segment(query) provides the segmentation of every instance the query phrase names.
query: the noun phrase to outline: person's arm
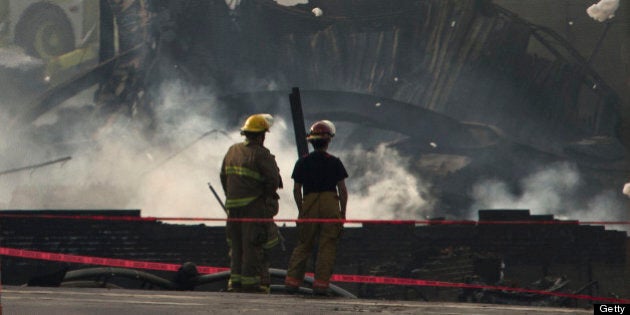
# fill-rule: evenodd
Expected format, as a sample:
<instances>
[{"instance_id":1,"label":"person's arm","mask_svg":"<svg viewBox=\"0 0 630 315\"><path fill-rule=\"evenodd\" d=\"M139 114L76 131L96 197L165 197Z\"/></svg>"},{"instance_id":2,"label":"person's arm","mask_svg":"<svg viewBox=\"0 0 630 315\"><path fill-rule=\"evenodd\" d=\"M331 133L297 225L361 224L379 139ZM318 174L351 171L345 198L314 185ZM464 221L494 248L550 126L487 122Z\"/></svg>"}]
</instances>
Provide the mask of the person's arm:
<instances>
[{"instance_id":1,"label":"person's arm","mask_svg":"<svg viewBox=\"0 0 630 315\"><path fill-rule=\"evenodd\" d=\"M220 173L220 179L223 190L226 195L227 195L227 175L225 171L225 157L222 162Z\"/></svg>"},{"instance_id":2,"label":"person's arm","mask_svg":"<svg viewBox=\"0 0 630 315\"><path fill-rule=\"evenodd\" d=\"M276 192L280 185L280 179L279 168L276 163L275 156L265 151L258 160L258 168L263 178L263 194L266 196L274 196Z\"/></svg>"},{"instance_id":3,"label":"person's arm","mask_svg":"<svg viewBox=\"0 0 630 315\"><path fill-rule=\"evenodd\" d=\"M280 176L278 167L274 155L270 154L268 150L264 150L257 160L258 162L258 169L263 179L262 196L264 199L266 207L265 215L268 217L274 217L279 212L279 201L280 197L277 193L280 183Z\"/></svg>"},{"instance_id":4,"label":"person's arm","mask_svg":"<svg viewBox=\"0 0 630 315\"><path fill-rule=\"evenodd\" d=\"M346 220L346 207L348 198L348 194L347 189L345 184L345 180L342 180L337 183L338 192L341 210L342 218Z\"/></svg>"},{"instance_id":5,"label":"person's arm","mask_svg":"<svg viewBox=\"0 0 630 315\"><path fill-rule=\"evenodd\" d=\"M298 183L299 182L294 182L293 194L294 196L295 202L297 206L299 212L303 211L302 210L302 204L303 200L302 191L302 184Z\"/></svg>"}]
</instances>

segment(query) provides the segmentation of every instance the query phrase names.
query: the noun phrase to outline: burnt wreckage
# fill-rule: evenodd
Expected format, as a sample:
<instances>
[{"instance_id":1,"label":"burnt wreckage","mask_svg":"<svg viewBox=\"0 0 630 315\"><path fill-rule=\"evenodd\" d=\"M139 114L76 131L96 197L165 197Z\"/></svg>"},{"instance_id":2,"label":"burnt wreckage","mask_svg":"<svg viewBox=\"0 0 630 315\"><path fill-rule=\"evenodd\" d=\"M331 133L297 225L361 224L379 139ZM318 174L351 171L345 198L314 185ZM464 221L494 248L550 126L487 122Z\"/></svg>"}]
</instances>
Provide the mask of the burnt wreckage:
<instances>
[{"instance_id":1,"label":"burnt wreckage","mask_svg":"<svg viewBox=\"0 0 630 315\"><path fill-rule=\"evenodd\" d=\"M551 30L530 23L489 1L437 0L323 0L284 7L271 0L244 0L231 8L224 0L200 1L185 0L138 2L101 1L102 16L117 17L119 54L110 49L116 37L106 31L113 24L101 23L101 65L49 90L20 116L24 122L32 121L89 85L100 84L95 100L104 113L123 111L145 123L148 135L152 132L161 83L179 79L192 86L209 87L218 95L217 101L190 100L188 111L208 113L210 107L219 107L227 119L237 126L245 113L266 112L287 116L289 87L300 86L305 117L309 120L333 117L354 127L345 142L375 144L383 141L414 160L412 171L432 179L442 212L456 216L471 204L466 190L481 177L495 177L513 183L539 166L563 160L577 163L594 189L609 186L618 175L614 164L625 157L617 136L619 98L569 43ZM480 243L497 245L482 256L473 241L459 247L448 242L451 228L430 226L423 230L407 229L380 231L402 241L399 253L408 264L403 267L383 260L376 251L361 258L372 263L347 264L347 273L411 276L426 279L439 263L455 265L469 274L486 274L486 279L469 278L470 282L498 283L496 275L502 261L493 254L508 249L521 235L508 226L499 232L481 227L474 231ZM566 301L542 300L536 297L467 290L449 298L497 302L562 304ZM353 289L361 296L373 297L444 298L435 292L381 289L366 286ZM531 285L557 291L567 286L565 278L545 278ZM527 53L529 41L539 41L555 58L543 58ZM349 240L364 248L392 246L381 243L362 244L363 234L379 227L365 227ZM543 264L574 263L567 257L548 251ZM413 241L440 241L444 251L435 251L438 246L420 246ZM225 265L225 261L189 256L191 261ZM577 248L583 239L561 229L555 237L571 236ZM520 244L517 260L528 260L527 244ZM594 283L591 276L577 280L589 290ZM143 256L139 253L128 258L163 260L168 258ZM624 244L625 234L616 233L614 245ZM584 268L589 268L593 254L583 255ZM225 245L221 243L214 256L225 257ZM522 234L537 237L536 233L523 227ZM38 249L35 243L15 247ZM389 136L377 136L379 130L387 130ZM617 264L624 259L617 256L609 259ZM601 251L594 240L588 247ZM465 230L458 235L468 235L467 227L452 227ZM410 260L410 256L424 260L422 264ZM614 248L617 255L623 253L622 246ZM202 227L189 227L184 235ZM461 244L467 238L457 238L454 244ZM497 239L506 239L510 241L491 243ZM373 140L366 140L366 135L375 135ZM317 7L323 14L312 13ZM76 250L84 254L100 254Z\"/></svg>"},{"instance_id":2,"label":"burnt wreckage","mask_svg":"<svg viewBox=\"0 0 630 315\"><path fill-rule=\"evenodd\" d=\"M540 166L563 160L576 163L589 182L588 193L603 188L618 188L620 168L617 164L626 154L617 136L619 125L619 97L565 39L547 28L532 24L490 1L480 0L318 1L284 7L271 0L247 0L231 6L222 1L123 1L124 5L101 5L103 16L117 18L118 37L112 35L105 17L101 26L101 65L48 91L21 116L25 121L32 121L70 96L92 84L99 83L96 101L105 113L122 109L146 124L150 135L161 83L180 79L190 86L207 87L218 96L218 101L188 100L188 111L207 114L210 107L220 107L227 120L237 125L244 113L258 111L288 116L287 94L294 85L301 88L306 120L334 117L337 122L350 122L353 127L346 141L350 145L361 143L367 146L385 142L412 159L413 172L431 179L439 203L435 206L455 216L470 205L469 188L480 178L497 178L513 184ZM549 59L530 54L526 50L531 41L540 42L554 58ZM117 38L119 55L111 47ZM315 16L315 7L325 13Z\"/></svg>"},{"instance_id":3,"label":"burnt wreckage","mask_svg":"<svg viewBox=\"0 0 630 315\"><path fill-rule=\"evenodd\" d=\"M627 278L623 276L628 270L628 238L626 232L605 230L603 226L588 226L556 219L551 215L531 215L528 210L480 210L478 224L445 224L437 219L423 226L365 224L361 227L346 227L337 257L336 274L399 277L460 284L465 283L478 286L471 288L420 286L400 286L380 284L338 282L333 289L334 294L347 297L440 301L459 301L508 304L584 307L591 301L570 298L567 294L584 294L617 298L628 296ZM70 217L97 215L140 219L140 210L71 210L8 211L0 211L2 246L38 251L182 265L177 273L154 270L145 271L29 259L8 256L2 257L3 283L13 285L127 288L139 289L217 291L226 289L228 272L200 276L195 266L227 266L229 262L224 226L180 225L147 220L78 220ZM272 268L284 268L287 263L287 252L276 246L270 256ZM286 239L286 248L293 248L298 240L296 227L280 227ZM281 289L285 274L283 270L271 269L273 290ZM555 295L487 288L483 285L518 288L559 293ZM541 224L513 224L525 221L541 221ZM489 221L506 224L482 224ZM548 224L551 220L562 224Z\"/></svg>"}]
</instances>

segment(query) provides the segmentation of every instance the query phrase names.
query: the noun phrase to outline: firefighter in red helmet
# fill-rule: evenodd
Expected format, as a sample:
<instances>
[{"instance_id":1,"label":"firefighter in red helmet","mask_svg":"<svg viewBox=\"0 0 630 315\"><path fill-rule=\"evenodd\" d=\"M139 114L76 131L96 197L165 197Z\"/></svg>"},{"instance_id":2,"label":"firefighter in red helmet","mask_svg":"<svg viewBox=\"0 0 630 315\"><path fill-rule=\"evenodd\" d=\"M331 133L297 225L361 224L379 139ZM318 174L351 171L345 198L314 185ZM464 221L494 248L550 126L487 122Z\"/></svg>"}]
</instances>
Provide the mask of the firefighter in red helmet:
<instances>
[{"instance_id":1,"label":"firefighter in red helmet","mask_svg":"<svg viewBox=\"0 0 630 315\"><path fill-rule=\"evenodd\" d=\"M226 197L225 207L228 211L228 218L237 220L228 221L226 226L228 242L231 250L230 277L228 285L230 291L237 291L261 293L269 293L269 280L268 270L262 270L269 267L265 251L279 242L277 227L274 222L238 220L248 218L261 219L273 218L278 212L278 201L279 197L276 191L281 185L279 170L275 158L268 149L263 146L266 134L272 125L272 116L267 114L256 114L249 117L241 129L241 134L247 137L245 141L231 146L225 156L221 168L220 178Z\"/></svg>"},{"instance_id":2,"label":"firefighter in red helmet","mask_svg":"<svg viewBox=\"0 0 630 315\"><path fill-rule=\"evenodd\" d=\"M328 147L336 132L334 124L327 120L320 120L311 126L307 139L313 147L314 151L296 161L292 176L294 180L294 188L293 192L299 213L298 219L345 219L348 194L345 183L345 179L348 175L344 166L340 159L326 152ZM318 247L315 267L315 280L313 284L313 294L318 295L327 295L330 280L336 255L337 245L343 227L343 223L298 223L298 243L291 256L285 280L285 286L288 293L295 293L304 280L306 265L316 243Z\"/></svg>"}]
</instances>

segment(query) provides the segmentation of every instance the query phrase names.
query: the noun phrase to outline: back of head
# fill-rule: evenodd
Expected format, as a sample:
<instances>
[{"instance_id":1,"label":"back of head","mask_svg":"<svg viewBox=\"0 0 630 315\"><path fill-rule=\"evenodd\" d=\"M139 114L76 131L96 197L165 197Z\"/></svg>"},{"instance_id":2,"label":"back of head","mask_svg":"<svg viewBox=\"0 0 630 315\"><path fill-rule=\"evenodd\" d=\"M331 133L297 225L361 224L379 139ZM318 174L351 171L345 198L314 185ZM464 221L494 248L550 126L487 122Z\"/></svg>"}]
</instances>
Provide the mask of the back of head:
<instances>
[{"instance_id":1,"label":"back of head","mask_svg":"<svg viewBox=\"0 0 630 315\"><path fill-rule=\"evenodd\" d=\"M330 139L311 139L313 140L309 140L309 141L315 150L320 150L327 149L328 146L330 142Z\"/></svg>"}]
</instances>

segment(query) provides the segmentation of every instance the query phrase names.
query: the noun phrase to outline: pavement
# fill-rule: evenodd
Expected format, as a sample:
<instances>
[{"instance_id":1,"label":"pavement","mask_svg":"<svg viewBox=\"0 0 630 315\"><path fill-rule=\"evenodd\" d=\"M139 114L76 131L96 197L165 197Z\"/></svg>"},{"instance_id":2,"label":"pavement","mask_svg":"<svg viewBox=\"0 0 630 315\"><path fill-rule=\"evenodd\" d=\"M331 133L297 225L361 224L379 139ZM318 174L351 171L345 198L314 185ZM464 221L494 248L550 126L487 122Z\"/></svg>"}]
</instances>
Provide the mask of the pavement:
<instances>
[{"instance_id":1,"label":"pavement","mask_svg":"<svg viewBox=\"0 0 630 315\"><path fill-rule=\"evenodd\" d=\"M326 314L334 313L339 314L444 314L465 315L484 314L488 315L507 314L512 315L541 314L545 315L594 314L592 309L537 307L464 303L455 303L354 299L334 297L314 297L299 295L273 294L268 295L239 293L187 291L139 290L96 288L30 287L3 286L0 299L2 310L1 315L24 315L37 314L54 315L58 314L69 315L90 314L107 315L132 314L136 315L155 314Z\"/></svg>"}]
</instances>

